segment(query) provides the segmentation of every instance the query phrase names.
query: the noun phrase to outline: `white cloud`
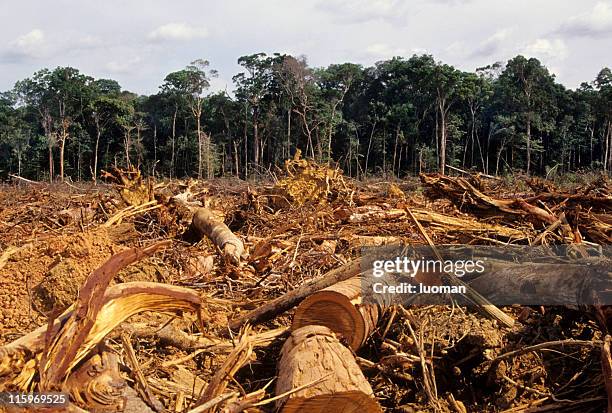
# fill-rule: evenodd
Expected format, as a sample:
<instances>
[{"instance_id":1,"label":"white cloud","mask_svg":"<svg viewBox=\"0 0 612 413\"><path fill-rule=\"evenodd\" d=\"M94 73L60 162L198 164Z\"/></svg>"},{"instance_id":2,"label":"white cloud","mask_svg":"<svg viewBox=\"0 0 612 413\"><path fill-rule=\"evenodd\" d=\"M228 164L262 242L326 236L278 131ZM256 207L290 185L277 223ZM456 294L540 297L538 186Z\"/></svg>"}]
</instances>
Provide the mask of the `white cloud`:
<instances>
[{"instance_id":1,"label":"white cloud","mask_svg":"<svg viewBox=\"0 0 612 413\"><path fill-rule=\"evenodd\" d=\"M142 58L138 56L124 60L116 61L116 60L106 63L105 67L110 73L117 74L121 74L132 73L137 65L142 62Z\"/></svg>"},{"instance_id":2,"label":"white cloud","mask_svg":"<svg viewBox=\"0 0 612 413\"><path fill-rule=\"evenodd\" d=\"M18 48L26 49L39 46L44 42L45 37L43 31L38 29L34 29L28 33L21 36L16 39L14 43Z\"/></svg>"},{"instance_id":3,"label":"white cloud","mask_svg":"<svg viewBox=\"0 0 612 413\"><path fill-rule=\"evenodd\" d=\"M326 0L318 3L317 6L321 10L332 13L334 18L340 21L352 23L362 23L375 20L387 20L398 23L404 21L409 8L409 2L401 0Z\"/></svg>"},{"instance_id":4,"label":"white cloud","mask_svg":"<svg viewBox=\"0 0 612 413\"><path fill-rule=\"evenodd\" d=\"M543 38L539 38L529 44L523 49L523 53L527 55L547 60L564 60L568 55L568 49L565 43L560 39L553 39L551 40Z\"/></svg>"},{"instance_id":5,"label":"white cloud","mask_svg":"<svg viewBox=\"0 0 612 413\"><path fill-rule=\"evenodd\" d=\"M570 18L564 23L560 27L556 32L572 37L602 37L612 35L612 2L608 1L597 2L592 10Z\"/></svg>"},{"instance_id":6,"label":"white cloud","mask_svg":"<svg viewBox=\"0 0 612 413\"><path fill-rule=\"evenodd\" d=\"M371 56L378 58L391 58L397 56L402 56L406 54L406 50L402 48L394 48L387 44L383 43L377 43L369 45L366 49L366 53Z\"/></svg>"},{"instance_id":7,"label":"white cloud","mask_svg":"<svg viewBox=\"0 0 612 413\"><path fill-rule=\"evenodd\" d=\"M512 29L506 28L499 30L482 42L480 44L471 54L471 57L491 57L497 55L500 51L505 43L512 33Z\"/></svg>"},{"instance_id":8,"label":"white cloud","mask_svg":"<svg viewBox=\"0 0 612 413\"><path fill-rule=\"evenodd\" d=\"M169 40L186 41L194 39L207 37L208 33L207 29L203 27L199 27L191 26L185 23L169 23L156 28L148 34L148 39L154 41L164 41Z\"/></svg>"},{"instance_id":9,"label":"white cloud","mask_svg":"<svg viewBox=\"0 0 612 413\"><path fill-rule=\"evenodd\" d=\"M9 46L5 53L3 53L4 57L16 61L29 58L39 58L43 56L46 48L45 35L43 31L39 29L34 29L29 32L20 36L16 39L9 43Z\"/></svg>"}]
</instances>

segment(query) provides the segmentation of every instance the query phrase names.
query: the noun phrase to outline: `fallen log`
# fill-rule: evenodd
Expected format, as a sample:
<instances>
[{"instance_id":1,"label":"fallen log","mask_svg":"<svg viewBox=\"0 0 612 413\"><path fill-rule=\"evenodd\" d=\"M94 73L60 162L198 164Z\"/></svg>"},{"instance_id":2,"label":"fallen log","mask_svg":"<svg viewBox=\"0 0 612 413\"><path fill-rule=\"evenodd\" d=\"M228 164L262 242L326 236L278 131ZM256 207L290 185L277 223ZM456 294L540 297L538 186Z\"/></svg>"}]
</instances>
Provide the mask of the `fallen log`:
<instances>
[{"instance_id":1,"label":"fallen log","mask_svg":"<svg viewBox=\"0 0 612 413\"><path fill-rule=\"evenodd\" d=\"M231 329L237 329L247 323L254 324L269 320L297 305L307 297L316 292L344 280L357 276L361 271L361 264L360 260L354 260L338 268L331 270L323 276L292 290L277 298L272 300L242 316L230 321L229 325Z\"/></svg>"},{"instance_id":2,"label":"fallen log","mask_svg":"<svg viewBox=\"0 0 612 413\"><path fill-rule=\"evenodd\" d=\"M458 217L437 213L431 210L423 209L411 209L411 211L418 220L426 223L438 230L459 235L463 235L469 239L483 235L488 236L492 235L506 239L519 240L529 238L533 234L527 229L523 230L495 224L488 223L466 217ZM384 209L377 205L365 205L354 209L348 208L340 208L333 212L336 218L349 223L364 223L402 219L408 216L406 209Z\"/></svg>"},{"instance_id":3,"label":"fallen log","mask_svg":"<svg viewBox=\"0 0 612 413\"><path fill-rule=\"evenodd\" d=\"M192 221L193 226L201 236L207 236L223 253L225 259L234 264L238 264L245 250L243 242L222 222L218 220L208 208L198 208L195 212Z\"/></svg>"},{"instance_id":4,"label":"fallen log","mask_svg":"<svg viewBox=\"0 0 612 413\"><path fill-rule=\"evenodd\" d=\"M362 293L363 289L363 278L354 277L321 290L309 296L296 308L291 329L294 331L308 325L319 325L326 326L336 334L340 340L345 341L349 347L355 351L361 347L374 330L384 309L380 305L372 303L363 303Z\"/></svg>"},{"instance_id":5,"label":"fallen log","mask_svg":"<svg viewBox=\"0 0 612 413\"><path fill-rule=\"evenodd\" d=\"M278 376L275 392L277 396L288 394L277 401L277 409L283 413L309 412L313 413L332 412L358 412L362 413L383 412L373 395L372 389L359 368L352 353L340 343L331 330L323 326L307 326L294 331L281 350L281 358L278 364Z\"/></svg>"},{"instance_id":6,"label":"fallen log","mask_svg":"<svg viewBox=\"0 0 612 413\"><path fill-rule=\"evenodd\" d=\"M601 306L609 306L612 302L612 274L607 261L582 263L528 263L518 264L489 260L487 271L475 278L469 281L469 286L491 301L499 305L510 305L514 304L533 305Z\"/></svg>"}]
</instances>

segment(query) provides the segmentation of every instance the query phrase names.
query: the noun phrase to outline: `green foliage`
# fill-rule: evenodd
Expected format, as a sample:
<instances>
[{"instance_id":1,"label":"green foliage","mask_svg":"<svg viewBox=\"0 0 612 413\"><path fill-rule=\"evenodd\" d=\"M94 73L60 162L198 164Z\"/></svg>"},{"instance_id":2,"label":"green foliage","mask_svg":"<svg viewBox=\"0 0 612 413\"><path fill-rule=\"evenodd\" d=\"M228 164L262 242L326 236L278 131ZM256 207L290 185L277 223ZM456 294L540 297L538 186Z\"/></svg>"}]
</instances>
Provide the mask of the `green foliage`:
<instances>
[{"instance_id":1,"label":"green foliage","mask_svg":"<svg viewBox=\"0 0 612 413\"><path fill-rule=\"evenodd\" d=\"M209 93L210 82L217 74L205 59L196 60L183 69L167 74L157 94L142 97L125 90L113 79L94 79L70 67L43 69L18 82L11 91L0 94L0 174L17 173L37 179L58 175L58 165L73 179L90 179L101 169L130 162L146 172L164 176L212 176L231 173L247 178L280 164L300 149L304 156L339 165L351 176L366 177L368 173L401 176L440 169L443 164L500 175L520 170L542 175L562 175L580 170L612 170L612 71L604 67L593 80L572 91L561 86L539 60L518 55L505 64L498 62L468 73L423 54L380 61L370 68L346 62L313 69L305 58L281 54L256 53L238 58L241 71L233 77L235 90ZM65 152L62 165L58 156Z\"/></svg>"}]
</instances>

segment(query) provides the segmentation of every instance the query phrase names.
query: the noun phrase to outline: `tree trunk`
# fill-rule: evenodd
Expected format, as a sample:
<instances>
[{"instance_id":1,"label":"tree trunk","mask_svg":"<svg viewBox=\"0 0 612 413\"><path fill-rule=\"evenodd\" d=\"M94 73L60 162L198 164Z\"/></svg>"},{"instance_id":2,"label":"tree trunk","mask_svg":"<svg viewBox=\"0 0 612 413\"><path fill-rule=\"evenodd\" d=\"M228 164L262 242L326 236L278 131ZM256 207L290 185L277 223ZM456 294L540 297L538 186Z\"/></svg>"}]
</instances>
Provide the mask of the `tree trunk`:
<instances>
[{"instance_id":1,"label":"tree trunk","mask_svg":"<svg viewBox=\"0 0 612 413\"><path fill-rule=\"evenodd\" d=\"M594 135L595 126L594 124L591 128L590 126L590 165L592 166L594 160L593 155L593 151L594 143L593 145Z\"/></svg>"},{"instance_id":2,"label":"tree trunk","mask_svg":"<svg viewBox=\"0 0 612 413\"><path fill-rule=\"evenodd\" d=\"M495 170L495 176L498 176L499 170L499 164L501 157L501 155L505 146L505 142L506 140L505 138L500 144L500 146L497 152Z\"/></svg>"},{"instance_id":3,"label":"tree trunk","mask_svg":"<svg viewBox=\"0 0 612 413\"><path fill-rule=\"evenodd\" d=\"M99 145L101 134L99 122L99 118L98 120L96 116L95 122L96 130L96 139L94 153L94 157L93 178L94 184L97 184L97 177L98 159Z\"/></svg>"},{"instance_id":4,"label":"tree trunk","mask_svg":"<svg viewBox=\"0 0 612 413\"><path fill-rule=\"evenodd\" d=\"M244 142L244 177L246 181L248 178L248 132L247 128L248 116L248 107L249 106L245 105L245 115L243 132Z\"/></svg>"},{"instance_id":5,"label":"tree trunk","mask_svg":"<svg viewBox=\"0 0 612 413\"><path fill-rule=\"evenodd\" d=\"M395 139L394 143L393 160L392 173L395 177L396 171L397 152L399 136L400 129L400 125L399 122L396 128ZM399 165L397 167L399 170Z\"/></svg>"},{"instance_id":6,"label":"tree trunk","mask_svg":"<svg viewBox=\"0 0 612 413\"><path fill-rule=\"evenodd\" d=\"M609 147L608 130L609 126L607 124L606 127L602 136L602 143L604 148L603 159L602 158L603 170L605 172L607 172L608 168L607 159L608 161L608 153L610 149Z\"/></svg>"},{"instance_id":7,"label":"tree trunk","mask_svg":"<svg viewBox=\"0 0 612 413\"><path fill-rule=\"evenodd\" d=\"M439 155L440 159L440 172L443 176L445 174L446 158L446 142L447 138L446 133L446 111L444 107L445 105L444 100L442 100L439 105L440 111L440 151Z\"/></svg>"},{"instance_id":8,"label":"tree trunk","mask_svg":"<svg viewBox=\"0 0 612 413\"><path fill-rule=\"evenodd\" d=\"M612 121L608 120L608 135L606 149L607 159L606 163L608 166L608 170L612 172Z\"/></svg>"},{"instance_id":9,"label":"tree trunk","mask_svg":"<svg viewBox=\"0 0 612 413\"><path fill-rule=\"evenodd\" d=\"M290 138L291 136L291 109L290 107L287 111L287 138L286 159L292 158L291 157L291 150L290 152L291 142Z\"/></svg>"},{"instance_id":10,"label":"tree trunk","mask_svg":"<svg viewBox=\"0 0 612 413\"><path fill-rule=\"evenodd\" d=\"M60 141L60 160L59 158L60 166L60 178L61 182L64 182L64 157L65 141L65 137L62 137Z\"/></svg>"},{"instance_id":11,"label":"tree trunk","mask_svg":"<svg viewBox=\"0 0 612 413\"><path fill-rule=\"evenodd\" d=\"M173 115L172 130L172 138L171 143L172 141L171 147L172 145L171 152L172 150L171 157L171 162L170 179L171 177L171 180L175 173L175 150L176 128L176 123L178 108L178 106L175 102L175 110Z\"/></svg>"},{"instance_id":12,"label":"tree trunk","mask_svg":"<svg viewBox=\"0 0 612 413\"><path fill-rule=\"evenodd\" d=\"M278 369L279 373L275 391L277 396L294 390L290 395L280 398L275 406L281 413L297 413L301 412L320 413L331 412L338 413L361 412L359 413L383 412L373 395L372 389L358 366L352 353L340 343L333 333L328 328L321 326L307 326L293 332L282 348ZM305 387L298 391L293 389Z\"/></svg>"},{"instance_id":13,"label":"tree trunk","mask_svg":"<svg viewBox=\"0 0 612 413\"><path fill-rule=\"evenodd\" d=\"M202 179L202 161L203 157L202 154L203 150L203 146L201 128L201 110L196 109L194 113L196 118L196 122L198 142L198 170L197 175L198 179Z\"/></svg>"},{"instance_id":14,"label":"tree trunk","mask_svg":"<svg viewBox=\"0 0 612 413\"><path fill-rule=\"evenodd\" d=\"M51 184L53 182L54 166L53 151L53 147L51 141L52 137L49 137L48 153L49 165L49 179Z\"/></svg>"},{"instance_id":15,"label":"tree trunk","mask_svg":"<svg viewBox=\"0 0 612 413\"><path fill-rule=\"evenodd\" d=\"M367 177L368 173L368 166L371 148L373 137L374 134L377 121L375 121L372 126L372 127L369 139L367 151L366 155L364 173L365 177Z\"/></svg>"},{"instance_id":16,"label":"tree trunk","mask_svg":"<svg viewBox=\"0 0 612 413\"><path fill-rule=\"evenodd\" d=\"M155 122L154 125L153 141L154 145L154 166L157 162L157 127Z\"/></svg>"},{"instance_id":17,"label":"tree trunk","mask_svg":"<svg viewBox=\"0 0 612 413\"><path fill-rule=\"evenodd\" d=\"M234 156L233 155L234 161L235 171L235 175L238 179L240 173L239 170L239 160L238 147L238 143L235 139L233 142Z\"/></svg>"},{"instance_id":18,"label":"tree trunk","mask_svg":"<svg viewBox=\"0 0 612 413\"><path fill-rule=\"evenodd\" d=\"M469 140L471 143L471 153L470 166L473 166L473 160L474 156L473 152L475 135L475 112L474 108L470 105L471 126L470 131L470 136ZM466 165L467 152L468 148L468 139L466 139L466 143L464 149L463 164L464 169Z\"/></svg>"},{"instance_id":19,"label":"tree trunk","mask_svg":"<svg viewBox=\"0 0 612 413\"><path fill-rule=\"evenodd\" d=\"M526 174L528 175L530 174L531 158L531 113L527 113L527 124L526 128L527 140L526 144L527 148L527 159Z\"/></svg>"},{"instance_id":20,"label":"tree trunk","mask_svg":"<svg viewBox=\"0 0 612 413\"><path fill-rule=\"evenodd\" d=\"M296 330L307 325L321 325L329 328L354 351L360 348L375 329L383 309L378 304L367 304L362 302L363 279L359 277L355 277L326 288L311 295L300 304L295 312L292 325L292 330Z\"/></svg>"},{"instance_id":21,"label":"tree trunk","mask_svg":"<svg viewBox=\"0 0 612 413\"><path fill-rule=\"evenodd\" d=\"M256 167L260 162L260 141L258 123L258 109L254 107L253 124L254 142L253 140L254 156L253 161Z\"/></svg>"},{"instance_id":22,"label":"tree trunk","mask_svg":"<svg viewBox=\"0 0 612 413\"><path fill-rule=\"evenodd\" d=\"M612 273L603 261L595 261L557 264L549 263L528 263L516 264L503 261L487 260L488 269L481 275L474 279L469 281L469 286L492 302L498 305L520 304L525 305L567 305L571 306L586 305L606 305L609 301L607 297L612 278Z\"/></svg>"},{"instance_id":23,"label":"tree trunk","mask_svg":"<svg viewBox=\"0 0 612 413\"><path fill-rule=\"evenodd\" d=\"M212 163L212 156L211 158L212 153L211 140L210 134L206 133L205 132L203 138L205 149L206 154L207 170L207 179L211 179L214 175L214 171Z\"/></svg>"},{"instance_id":24,"label":"tree trunk","mask_svg":"<svg viewBox=\"0 0 612 413\"><path fill-rule=\"evenodd\" d=\"M126 166L128 169L131 165L129 154L129 149L131 145L131 136L130 136L132 128L128 127L125 132L124 137L125 154L126 160Z\"/></svg>"}]
</instances>

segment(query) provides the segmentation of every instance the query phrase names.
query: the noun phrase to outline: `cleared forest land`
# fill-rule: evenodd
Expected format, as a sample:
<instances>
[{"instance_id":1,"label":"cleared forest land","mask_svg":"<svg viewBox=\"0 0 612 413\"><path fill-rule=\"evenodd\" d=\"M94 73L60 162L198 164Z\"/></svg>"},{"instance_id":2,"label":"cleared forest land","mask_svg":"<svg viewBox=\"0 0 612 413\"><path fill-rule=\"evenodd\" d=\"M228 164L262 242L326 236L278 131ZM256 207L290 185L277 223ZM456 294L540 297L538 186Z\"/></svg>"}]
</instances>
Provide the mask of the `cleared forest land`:
<instances>
[{"instance_id":1,"label":"cleared forest land","mask_svg":"<svg viewBox=\"0 0 612 413\"><path fill-rule=\"evenodd\" d=\"M267 184L225 179L153 181L142 178L136 171L107 171L105 185L47 184L19 181L0 189L0 391L61 391L69 394L70 407L57 407L58 411L117 411L238 412L307 411L480 412L601 412L608 404L606 388L612 389L612 367L607 330L610 325L609 300L586 306L496 306L413 305L373 306L361 301L354 282L362 273L357 263L363 247L403 244L435 247L443 245L568 245L595 265L611 268L605 250L612 240L612 187L606 176L596 176L587 183L560 187L541 179L516 178L505 180L478 175L445 176L431 173L408 181L353 181L336 170L298 158L286 162L283 173Z\"/></svg>"}]
</instances>

